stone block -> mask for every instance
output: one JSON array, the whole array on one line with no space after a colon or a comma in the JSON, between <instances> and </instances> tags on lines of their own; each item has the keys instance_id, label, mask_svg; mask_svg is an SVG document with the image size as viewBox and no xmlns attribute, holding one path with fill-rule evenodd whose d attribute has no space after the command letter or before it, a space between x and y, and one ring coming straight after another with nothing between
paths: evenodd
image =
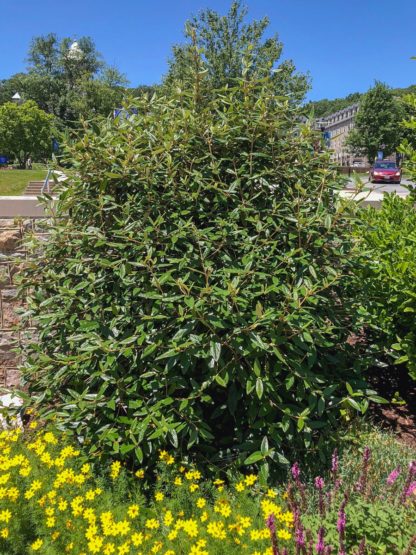
<instances>
[{"instance_id":1,"label":"stone block","mask_svg":"<svg viewBox=\"0 0 416 555\"><path fill-rule=\"evenodd\" d=\"M20 230L0 230L0 253L11 253L17 249L21 240L21 235Z\"/></svg>"}]
</instances>

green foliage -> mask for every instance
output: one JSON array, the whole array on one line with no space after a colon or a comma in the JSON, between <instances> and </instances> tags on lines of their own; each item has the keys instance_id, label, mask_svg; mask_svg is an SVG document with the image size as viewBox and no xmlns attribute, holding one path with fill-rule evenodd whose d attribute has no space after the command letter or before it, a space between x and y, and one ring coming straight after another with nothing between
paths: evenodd
<instances>
[{"instance_id":1,"label":"green foliage","mask_svg":"<svg viewBox=\"0 0 416 555\"><path fill-rule=\"evenodd\" d=\"M295 72L294 64L289 60L279 63L283 47L277 35L265 39L264 35L269 24L268 17L245 24L247 10L242 4L241 0L234 0L231 5L228 13L223 16L211 9L207 9L186 23L185 30L186 43L173 47L173 57L169 63L169 71L165 79L165 85L168 89L186 83L194 70L194 51L196 47L203 57L205 85L211 91L228 85L232 86L241 77L244 65L243 59L249 50L252 60L250 70L256 73L257 77L271 77L277 95L290 95L294 101L302 101L308 88L308 77Z\"/></svg>"},{"instance_id":2,"label":"green foliage","mask_svg":"<svg viewBox=\"0 0 416 555\"><path fill-rule=\"evenodd\" d=\"M57 119L59 127L78 127L80 118L89 118L93 115L102 115L106 117L116 108L121 106L127 83L126 78L116 68L105 65L91 38L82 36L77 42L79 49L71 53L71 40L67 38L59 40L55 34L33 38L28 56L30 65L28 73L17 74L6 80L0 81L0 105L9 101L16 91L20 93L23 99L35 101L42 110L54 115Z\"/></svg>"},{"instance_id":3,"label":"green foliage","mask_svg":"<svg viewBox=\"0 0 416 555\"><path fill-rule=\"evenodd\" d=\"M363 247L368 253L368 263L361 268L360 278L370 319L369 321L372 337L380 353L387 354L399 362L406 363L413 378L416 379L416 324L415 320L416 304L416 216L413 197L404 198L394 195L385 195L380 211L370 208L362 213L362 221L357 233L362 237Z\"/></svg>"},{"instance_id":4,"label":"green foliage","mask_svg":"<svg viewBox=\"0 0 416 555\"><path fill-rule=\"evenodd\" d=\"M27 101L20 105L10 102L0 106L0 151L5 154L10 155L16 158L23 168L27 159L31 155L35 160L39 160L50 157L51 151L51 147L53 118L38 107L34 101Z\"/></svg>"},{"instance_id":5,"label":"green foliage","mask_svg":"<svg viewBox=\"0 0 416 555\"><path fill-rule=\"evenodd\" d=\"M347 529L345 543L347 553L356 553L362 539L366 538L366 553L377 555L402 555L408 546L412 536L412 531L416 525L414 516L408 507L394 504L383 498L378 499L366 500L355 494L348 504L346 510ZM315 513L304 519L306 525L316 530L323 524L326 531L325 538L326 543L332 545L338 545L337 516L337 511L333 510L322 519Z\"/></svg>"},{"instance_id":6,"label":"green foliage","mask_svg":"<svg viewBox=\"0 0 416 555\"><path fill-rule=\"evenodd\" d=\"M384 143L384 154L389 156L399 145L402 137L401 124L404 114L402 106L394 95L393 91L381 82L376 82L375 86L366 93L360 102L360 109L355 120L355 127L347 139L347 143L355 154L367 156L368 160L371 162L376 158L377 152Z\"/></svg>"},{"instance_id":7,"label":"green foliage","mask_svg":"<svg viewBox=\"0 0 416 555\"><path fill-rule=\"evenodd\" d=\"M29 72L39 75L54 77L63 76L66 81L73 82L87 75L92 76L98 74L99 70L104 67L100 54L96 49L94 42L90 37L82 37L76 41L79 49L72 53L70 48L73 41L67 36L60 41L54 32L50 34L33 38L28 52Z\"/></svg>"},{"instance_id":8,"label":"green foliage","mask_svg":"<svg viewBox=\"0 0 416 555\"><path fill-rule=\"evenodd\" d=\"M39 329L39 340L28 349L24 373L31 399L63 426L71 427L93 454L111 454L152 464L157 449L172 445L187 454L220 464L259 464L271 460L285 464L284 450L291 447L311 448L317 441L323 446L325 433L336 424L341 410L365 410L367 403L355 389L361 376L350 360L353 348L346 342L355 323L349 309L349 277L353 246L348 211L337 195L337 176L328 166L328 155L314 153L315 133L299 124L299 113L288 98L276 99L272 79L241 79L236 87L220 90L217 97L198 102L199 74L193 90L179 91L175 97L142 98L135 107L138 115L86 127L84 135L68 151L76 173L59 197L58 219L42 252L42 265L35 261L26 274L24 286L33 290L27 315Z\"/></svg>"}]
</instances>

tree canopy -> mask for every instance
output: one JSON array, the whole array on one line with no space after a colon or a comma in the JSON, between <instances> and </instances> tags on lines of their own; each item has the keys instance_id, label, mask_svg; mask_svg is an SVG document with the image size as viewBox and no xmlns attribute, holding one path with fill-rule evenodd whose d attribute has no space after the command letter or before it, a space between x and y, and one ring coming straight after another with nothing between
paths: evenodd
<instances>
[{"instance_id":1,"label":"tree canopy","mask_svg":"<svg viewBox=\"0 0 416 555\"><path fill-rule=\"evenodd\" d=\"M258 21L246 22L247 9L240 0L235 0L226 15L221 15L211 9L204 10L185 24L185 42L174 46L172 58L169 63L169 70L163 83L168 86L186 83L194 69L194 47L201 55L200 62L206 88L211 91L228 85L232 87L242 75L244 68L244 58L250 58L250 73L258 78L270 77L274 85L275 94L288 96L297 101L303 99L308 88L308 76L296 72L292 60L281 61L283 46L276 34L268 38L264 37L270 20L266 17Z\"/></svg>"},{"instance_id":2,"label":"tree canopy","mask_svg":"<svg viewBox=\"0 0 416 555\"><path fill-rule=\"evenodd\" d=\"M382 149L385 155L391 154L399 146L402 135L402 129L401 124L404 114L403 107L389 87L380 82L376 82L374 86L363 97L360 103L360 108L355 120L355 128L352 130L347 139L347 143L351 149L355 154L368 156L367 157L370 162L374 160L378 150Z\"/></svg>"},{"instance_id":3,"label":"tree canopy","mask_svg":"<svg viewBox=\"0 0 416 555\"><path fill-rule=\"evenodd\" d=\"M0 106L0 151L4 154L11 155L17 159L21 167L24 167L25 163L29 156L32 156L35 160L49 157L51 153L51 145L53 117L40 109L34 101L27 101L20 105L10 102Z\"/></svg>"},{"instance_id":4,"label":"tree canopy","mask_svg":"<svg viewBox=\"0 0 416 555\"><path fill-rule=\"evenodd\" d=\"M0 81L0 105L8 101L17 90L24 100L34 100L42 110L55 116L58 127L77 127L81 117L88 118L95 115L109 116L113 109L121 105L128 82L124 75L119 72L117 68L106 65L90 37L82 37L73 44L70 38L59 39L54 33L32 39L28 55L28 72L16 74L9 79Z\"/></svg>"}]
</instances>

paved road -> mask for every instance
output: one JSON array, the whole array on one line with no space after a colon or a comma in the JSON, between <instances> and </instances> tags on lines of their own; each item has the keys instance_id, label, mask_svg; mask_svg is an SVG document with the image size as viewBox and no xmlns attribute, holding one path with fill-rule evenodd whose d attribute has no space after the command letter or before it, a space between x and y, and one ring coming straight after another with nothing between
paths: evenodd
<instances>
[{"instance_id":1,"label":"paved road","mask_svg":"<svg viewBox=\"0 0 416 555\"><path fill-rule=\"evenodd\" d=\"M364 188L368 190L369 189L379 192L388 192L390 193L396 191L397 193L406 195L408 193L408 189L404 185L415 185L415 183L407 179L402 179L401 184L383 183L370 183L368 180L368 175L364 174L359 177L364 184ZM346 188L349 189L354 189L354 181L352 177L347 181Z\"/></svg>"}]
</instances>

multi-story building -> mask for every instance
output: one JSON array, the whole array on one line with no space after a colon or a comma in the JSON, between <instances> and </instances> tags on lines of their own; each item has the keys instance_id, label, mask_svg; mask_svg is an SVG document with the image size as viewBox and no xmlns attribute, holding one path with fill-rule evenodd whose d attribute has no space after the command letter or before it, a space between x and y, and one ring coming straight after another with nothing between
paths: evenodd
<instances>
[{"instance_id":1,"label":"multi-story building","mask_svg":"<svg viewBox=\"0 0 416 555\"><path fill-rule=\"evenodd\" d=\"M359 160L365 163L364 159L352 155L345 143L347 137L349 133L354 127L354 120L359 108L359 104L355 103L339 111L324 117L319 121L319 125L323 128L328 137L328 146L333 152L332 156L335 162L341 166L352 165L353 160Z\"/></svg>"}]
</instances>

